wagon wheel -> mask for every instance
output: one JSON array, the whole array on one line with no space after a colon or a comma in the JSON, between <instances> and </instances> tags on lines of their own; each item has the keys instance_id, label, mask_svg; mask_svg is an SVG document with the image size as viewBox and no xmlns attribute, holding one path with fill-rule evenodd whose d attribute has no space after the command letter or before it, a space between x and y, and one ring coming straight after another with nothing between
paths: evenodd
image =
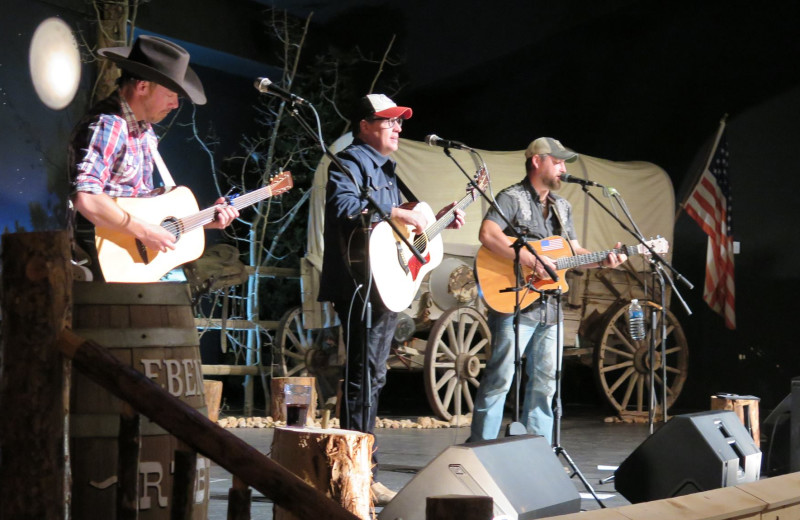
<instances>
[{"instance_id":1,"label":"wagon wheel","mask_svg":"<svg viewBox=\"0 0 800 520\"><path fill-rule=\"evenodd\" d=\"M285 377L317 375L321 369L329 365L328 360L331 353L335 353L338 339L338 327L318 329L304 329L302 319L302 309L298 306L287 311L280 320L277 331L278 340L279 358L277 365L279 375Z\"/></svg>"},{"instance_id":2,"label":"wagon wheel","mask_svg":"<svg viewBox=\"0 0 800 520\"><path fill-rule=\"evenodd\" d=\"M609 404L619 412L630 411L643 412L648 410L649 390L651 319L651 308L661 309L650 301L644 302L648 308L645 312L646 335L643 340L635 340L631 339L626 319L627 305L619 307L604 321L602 334L594 352L595 376ZM688 367L688 347L684 333L679 323L673 314L668 309L666 313L667 325L666 359L667 389L667 408L672 405L679 395L687 377ZM657 398L662 395L664 382L661 376L662 359L661 352L661 325L656 330L655 377L655 390Z\"/></svg>"},{"instance_id":3,"label":"wagon wheel","mask_svg":"<svg viewBox=\"0 0 800 520\"><path fill-rule=\"evenodd\" d=\"M479 374L485 367L490 354L490 343L491 335L486 321L480 313L471 307L451 309L442 314L431 329L426 349L424 368L425 388L431 408L441 419L449 421L452 417L473 411L473 399L479 385Z\"/></svg>"}]
</instances>

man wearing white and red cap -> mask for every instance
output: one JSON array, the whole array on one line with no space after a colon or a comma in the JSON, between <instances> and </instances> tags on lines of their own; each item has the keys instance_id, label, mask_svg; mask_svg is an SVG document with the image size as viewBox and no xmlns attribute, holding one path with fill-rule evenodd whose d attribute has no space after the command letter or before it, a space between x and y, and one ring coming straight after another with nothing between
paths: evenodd
<instances>
[{"instance_id":1,"label":"man wearing white and red cap","mask_svg":"<svg viewBox=\"0 0 800 520\"><path fill-rule=\"evenodd\" d=\"M530 241L560 235L568 240L574 254L591 253L579 245L573 223L571 205L567 200L553 193L561 188L560 175L567 172L565 163L577 160L579 154L565 148L559 141L548 137L542 137L532 141L525 152L525 178L503 190L495 197L498 206L514 228ZM524 391L524 404L520 418L528 433L545 436L551 443L554 423L552 400L556 390L557 322L562 319L553 297L545 294L521 313L519 328L520 355L526 358L527 380ZM515 373L515 333L512 314L503 314L489 309L488 320L492 336L492 350L475 399L470 442L494 439L498 436L503 418L504 404ZM512 263L515 255L507 235L513 234L496 210L492 207L484 217L479 233L479 239L483 246ZM549 279L542 261L555 271L555 264L546 254L540 255L541 263L524 247L520 252L520 264L537 279ZM596 267L615 267L626 260L626 255L611 252Z\"/></svg>"},{"instance_id":2,"label":"man wearing white and red cap","mask_svg":"<svg viewBox=\"0 0 800 520\"><path fill-rule=\"evenodd\" d=\"M370 94L360 100L352 118L354 142L337 155L343 165L355 177L357 184L334 164L330 165L326 193L324 241L325 245L318 301L331 301L342 324L348 349L345 396L340 415L342 427L373 434L378 404L378 396L386 380L386 365L397 320L397 313L386 310L374 287L369 291L365 277L347 260L363 261L363 228L379 220L379 215L371 211L362 195L362 186L368 186L371 196L382 211L396 221L414 227L419 234L430 224L421 212L400 207L401 195L395 170L395 161L389 157L398 147L403 122L412 116L412 108L398 106L384 94ZM383 505L393 497L394 493L375 480L372 489L378 505ZM370 328L366 329L362 318L367 294L372 307ZM448 227L459 228L464 224L464 213L456 208L454 222ZM362 398L364 351L367 357L367 384ZM373 476L377 475L377 459L373 452ZM453 207L454 203L440 210L437 219ZM353 247L353 243L360 240L360 246Z\"/></svg>"},{"instance_id":3,"label":"man wearing white and red cap","mask_svg":"<svg viewBox=\"0 0 800 520\"><path fill-rule=\"evenodd\" d=\"M134 236L148 248L164 252L175 247L177 237L159 225L148 223L124 211L113 199L117 197L138 197L150 195L154 188L154 158L157 154L157 138L151 124L160 122L179 105L179 96L201 106L206 103L203 85L189 65L189 53L177 44L155 36L141 35L131 46L99 49L98 53L116 64L123 72L117 81L118 89L107 98L96 104L76 126L70 144L69 169L73 192L70 198L77 212L75 239L91 258L90 268L95 279L102 280L102 272L97 264L94 240L94 225ZM224 228L238 216L238 210L221 199L216 200L217 208L215 218L206 228Z\"/></svg>"}]
</instances>

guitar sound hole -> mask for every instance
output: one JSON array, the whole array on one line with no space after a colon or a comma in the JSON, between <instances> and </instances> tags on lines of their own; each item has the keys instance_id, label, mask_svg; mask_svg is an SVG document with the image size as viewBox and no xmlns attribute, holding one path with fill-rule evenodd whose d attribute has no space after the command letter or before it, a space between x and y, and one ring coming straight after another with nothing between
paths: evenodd
<instances>
[{"instance_id":1,"label":"guitar sound hole","mask_svg":"<svg viewBox=\"0 0 800 520\"><path fill-rule=\"evenodd\" d=\"M180 238L183 230L181 224L180 220L174 217L168 217L161 222L161 227L169 231L178 241Z\"/></svg>"}]
</instances>

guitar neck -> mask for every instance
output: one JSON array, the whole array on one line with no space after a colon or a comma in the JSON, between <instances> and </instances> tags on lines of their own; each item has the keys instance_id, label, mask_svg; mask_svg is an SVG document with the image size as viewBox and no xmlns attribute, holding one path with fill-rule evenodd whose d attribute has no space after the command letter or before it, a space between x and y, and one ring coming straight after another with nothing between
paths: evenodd
<instances>
[{"instance_id":1,"label":"guitar neck","mask_svg":"<svg viewBox=\"0 0 800 520\"><path fill-rule=\"evenodd\" d=\"M455 218L455 209L463 209L470 205L474 200L473 194L468 194L463 198L452 208L434 223L426 229L424 234L428 237L429 240L436 236L449 226Z\"/></svg>"},{"instance_id":2,"label":"guitar neck","mask_svg":"<svg viewBox=\"0 0 800 520\"><path fill-rule=\"evenodd\" d=\"M609 253L614 252L617 254L625 254L631 256L638 254L638 249L634 246L624 246L621 248L616 248L604 251L595 252L586 254L560 258L555 261L557 271L558 270L573 268L592 263L597 263L606 258Z\"/></svg>"},{"instance_id":3,"label":"guitar neck","mask_svg":"<svg viewBox=\"0 0 800 520\"><path fill-rule=\"evenodd\" d=\"M261 188L237 197L231 200L229 204L239 210L243 209L264 199L269 198L272 194L272 186L266 186ZM178 220L183 224L183 229L187 232L198 227L201 227L214 221L216 212L216 206L212 206L192 215Z\"/></svg>"}]
</instances>

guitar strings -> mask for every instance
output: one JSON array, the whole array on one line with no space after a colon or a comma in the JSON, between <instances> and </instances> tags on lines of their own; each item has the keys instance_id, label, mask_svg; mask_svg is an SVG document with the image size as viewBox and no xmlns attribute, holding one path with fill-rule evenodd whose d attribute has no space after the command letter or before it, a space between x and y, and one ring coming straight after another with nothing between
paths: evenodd
<instances>
[{"instance_id":1,"label":"guitar strings","mask_svg":"<svg viewBox=\"0 0 800 520\"><path fill-rule=\"evenodd\" d=\"M180 234L185 233L213 221L216 211L216 207L214 206L187 217L181 218L169 218L162 222L161 226L176 237ZM238 197L232 200L229 205L241 209L270 196L271 191L271 187L267 186Z\"/></svg>"}]
</instances>

